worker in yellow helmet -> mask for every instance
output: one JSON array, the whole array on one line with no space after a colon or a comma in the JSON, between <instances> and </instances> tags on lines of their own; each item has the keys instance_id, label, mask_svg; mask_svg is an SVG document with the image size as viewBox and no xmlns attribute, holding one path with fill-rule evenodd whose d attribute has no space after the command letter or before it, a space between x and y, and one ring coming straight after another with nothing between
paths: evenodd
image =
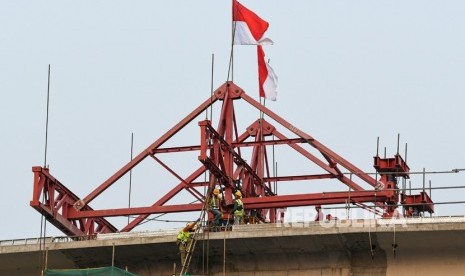
<instances>
[{"instance_id":1,"label":"worker in yellow helmet","mask_svg":"<svg viewBox=\"0 0 465 276\"><path fill-rule=\"evenodd\" d=\"M176 242L179 248L181 260L181 266L184 266L187 254L191 249L190 246L191 248L192 239L191 232L194 232L196 224L200 220L196 220L198 221L187 223L186 225L179 233L177 237L177 242Z\"/></svg>"},{"instance_id":2,"label":"worker in yellow helmet","mask_svg":"<svg viewBox=\"0 0 465 276\"><path fill-rule=\"evenodd\" d=\"M214 189L210 197L209 206L209 211L213 216L213 231L218 231L220 226L220 221L223 216L223 215L220 209L221 209L221 198L220 194L219 189Z\"/></svg>"},{"instance_id":3,"label":"worker in yellow helmet","mask_svg":"<svg viewBox=\"0 0 465 276\"><path fill-rule=\"evenodd\" d=\"M234 203L234 207L232 211L232 214L234 214L234 225L238 225L242 224L244 215L245 214L244 209L244 207L241 198L242 198L242 194L239 190L234 193L235 197Z\"/></svg>"}]
</instances>

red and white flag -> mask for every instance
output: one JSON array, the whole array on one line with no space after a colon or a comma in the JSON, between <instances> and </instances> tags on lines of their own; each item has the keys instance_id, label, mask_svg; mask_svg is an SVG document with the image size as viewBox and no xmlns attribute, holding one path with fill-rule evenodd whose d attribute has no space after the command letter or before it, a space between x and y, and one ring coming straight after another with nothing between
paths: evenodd
<instances>
[{"instance_id":1,"label":"red and white flag","mask_svg":"<svg viewBox=\"0 0 465 276\"><path fill-rule=\"evenodd\" d=\"M264 97L273 101L276 101L277 93L278 78L271 67L268 63L265 58L265 54L263 50L261 45L257 46L258 65L259 87L259 93L260 97Z\"/></svg>"},{"instance_id":2,"label":"red and white flag","mask_svg":"<svg viewBox=\"0 0 465 276\"><path fill-rule=\"evenodd\" d=\"M264 38L264 34L268 28L269 23L262 19L256 14L245 7L236 0L233 0L233 16L234 38L234 45L260 45L273 44L273 41L268 38Z\"/></svg>"}]
</instances>

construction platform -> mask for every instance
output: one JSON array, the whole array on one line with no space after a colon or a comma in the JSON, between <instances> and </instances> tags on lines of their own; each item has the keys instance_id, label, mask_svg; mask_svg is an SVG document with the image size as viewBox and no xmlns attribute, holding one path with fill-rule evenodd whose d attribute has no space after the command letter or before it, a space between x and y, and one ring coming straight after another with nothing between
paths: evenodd
<instances>
[{"instance_id":1,"label":"construction platform","mask_svg":"<svg viewBox=\"0 0 465 276\"><path fill-rule=\"evenodd\" d=\"M461 275L465 270L465 217L441 217L439 218L422 218L363 220L339 220L322 222L244 225L233 227L233 231L204 233L198 242L191 264L190 273L207 275L277 275ZM114 251L114 265L140 275L173 275L173 263L179 262L178 248L175 243L176 236L179 229L144 232L100 234L92 240L78 240L68 237L47 238L42 248L47 248L47 266L53 269L98 267L111 265ZM38 239L0 241L0 275L40 275L40 248Z\"/></svg>"}]
</instances>

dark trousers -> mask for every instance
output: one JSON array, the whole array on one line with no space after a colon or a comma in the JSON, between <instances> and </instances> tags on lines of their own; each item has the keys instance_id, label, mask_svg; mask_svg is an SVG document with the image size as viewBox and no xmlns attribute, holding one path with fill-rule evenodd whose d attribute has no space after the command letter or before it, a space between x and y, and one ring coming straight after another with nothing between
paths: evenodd
<instances>
[{"instance_id":1,"label":"dark trousers","mask_svg":"<svg viewBox=\"0 0 465 276\"><path fill-rule=\"evenodd\" d=\"M222 216L222 213L218 210L220 209L212 209L211 212L213 215L214 216L213 221L213 225L216 226L220 226L220 220Z\"/></svg>"}]
</instances>

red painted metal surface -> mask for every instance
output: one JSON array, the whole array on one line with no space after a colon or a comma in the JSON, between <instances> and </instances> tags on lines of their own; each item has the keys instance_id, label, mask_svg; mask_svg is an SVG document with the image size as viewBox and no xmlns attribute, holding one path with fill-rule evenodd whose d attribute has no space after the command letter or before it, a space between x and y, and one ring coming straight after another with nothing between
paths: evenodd
<instances>
[{"instance_id":1,"label":"red painted metal surface","mask_svg":"<svg viewBox=\"0 0 465 276\"><path fill-rule=\"evenodd\" d=\"M403 205L407 210L407 217L409 214L409 209L417 209L418 212L425 212L434 213L434 204L433 202L426 192L423 191L418 194L414 195L405 195Z\"/></svg>"},{"instance_id":2,"label":"red painted metal surface","mask_svg":"<svg viewBox=\"0 0 465 276\"><path fill-rule=\"evenodd\" d=\"M82 217L73 219L69 217L68 212L73 209L73 205L79 198L52 176L50 175L48 170L40 167L33 167L34 179L33 199L30 203L31 206L44 215L46 219L66 234L70 236L76 236L91 235L95 233L109 233L117 231L117 228L108 222L105 218L101 217L90 218ZM82 210L91 212L94 210L87 205Z\"/></svg>"},{"instance_id":3,"label":"red painted metal surface","mask_svg":"<svg viewBox=\"0 0 465 276\"><path fill-rule=\"evenodd\" d=\"M85 235L121 231L130 231L140 224L152 214L173 213L196 211L203 209L205 196L203 190L205 186L210 190L215 186L221 189L226 214L233 204L232 195L237 190L242 191L246 214L254 215L257 220L276 222L281 216L277 209L289 207L334 204L353 204L384 216L391 216L399 199L399 193L396 189L397 177L408 178L409 168L398 154L393 158L383 158L375 157L375 166L381 177L379 182L328 148L318 141L247 95L243 90L232 82L227 82L218 88L213 95L167 132L86 196L81 199L50 175L48 169L34 166L34 190L31 205L67 235ZM92 209L88 204L147 157L151 157L162 168L178 180L169 191L154 202L151 206L97 210ZM218 101L222 103L217 126L213 128L212 121L202 119L198 124L200 131L200 144L175 147L162 147L166 142L187 125L191 123L203 112ZM313 165L312 169L297 175L277 175L272 173L273 169L270 150L271 146L285 147ZM333 192L278 195L276 187L296 181L315 182L329 180L338 180L342 185L341 192ZM162 154L174 154L188 151L199 152L198 160L200 167L185 178L173 168L164 163L157 155ZM253 121L239 134L234 101L244 101L272 120L265 120L263 115ZM188 191L197 202L192 204L167 204L182 191ZM107 217L123 216L138 215L133 220L119 229L109 223ZM408 197L407 201L413 204L424 203L426 211L434 211L433 204L427 195L422 194L422 198ZM209 181L199 179L206 171ZM244 155L245 148L250 148L248 157ZM287 137L282 131L290 132L292 137ZM315 154L305 148L310 147ZM315 168L322 170L316 173ZM350 176L357 176L355 180Z\"/></svg>"}]
</instances>

